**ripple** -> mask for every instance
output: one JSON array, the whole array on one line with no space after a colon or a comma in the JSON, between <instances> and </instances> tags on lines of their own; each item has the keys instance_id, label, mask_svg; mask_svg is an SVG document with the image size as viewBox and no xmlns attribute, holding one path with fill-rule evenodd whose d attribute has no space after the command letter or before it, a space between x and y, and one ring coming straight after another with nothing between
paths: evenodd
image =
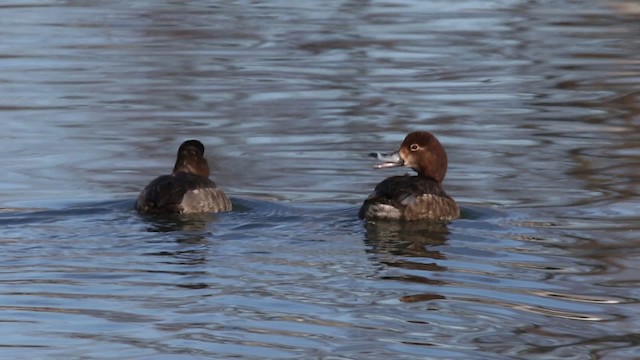
<instances>
[{"instance_id":1,"label":"ripple","mask_svg":"<svg viewBox=\"0 0 640 360\"><path fill-rule=\"evenodd\" d=\"M24 0L0 5L4 35L0 48L3 169L0 190L0 311L3 332L2 353L7 358L64 358L89 357L190 359L197 358L383 358L396 359L633 358L638 341L637 279L638 139L637 12L630 2L564 2L549 8L545 3L504 1L306 2L187 2L49 2ZM372 171L367 152L396 149L407 132L423 129L435 132L446 147L450 162L446 190L461 204L462 218L447 224L417 223L364 223L357 219L358 206L379 181L411 170ZM178 144L194 136L205 142L214 180L231 196L235 210L229 213L170 217L141 217L132 210L137 191L152 178L170 170Z\"/></svg>"}]
</instances>

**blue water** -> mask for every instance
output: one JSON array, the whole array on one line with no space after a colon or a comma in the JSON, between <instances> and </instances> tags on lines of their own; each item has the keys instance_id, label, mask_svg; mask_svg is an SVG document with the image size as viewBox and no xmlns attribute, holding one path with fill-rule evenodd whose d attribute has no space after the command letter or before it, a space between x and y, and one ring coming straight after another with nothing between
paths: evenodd
<instances>
[{"instance_id":1,"label":"blue water","mask_svg":"<svg viewBox=\"0 0 640 360\"><path fill-rule=\"evenodd\" d=\"M534 2L514 1L320 1L316 2L254 1L88 1L13 1L0 5L1 32L0 51L0 137L4 153L0 165L0 359L105 359L316 358L347 359L639 359L640 179L640 9L635 1ZM408 132L425 129L436 134L447 150L450 164L444 188L461 206L463 217L448 224L416 223L365 223L357 219L358 206L380 180L409 170L374 170L368 152L395 150ZM148 181L171 170L178 144L193 137L204 142L215 182L232 198L234 212L182 217L141 217L133 211L134 199Z\"/></svg>"}]
</instances>

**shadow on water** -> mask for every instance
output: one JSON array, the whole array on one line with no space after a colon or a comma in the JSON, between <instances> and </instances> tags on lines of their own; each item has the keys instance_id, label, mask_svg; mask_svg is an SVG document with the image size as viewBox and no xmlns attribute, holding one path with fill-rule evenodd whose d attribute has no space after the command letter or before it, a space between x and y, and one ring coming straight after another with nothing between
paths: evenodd
<instances>
[{"instance_id":1,"label":"shadow on water","mask_svg":"<svg viewBox=\"0 0 640 360\"><path fill-rule=\"evenodd\" d=\"M378 221L365 223L365 243L369 246L367 251L376 254L380 263L391 268L400 268L410 270L418 270L427 274L434 272L447 271L446 267L433 262L428 262L429 259L440 260L446 259L445 255L434 248L445 243L449 234L447 224L427 221L407 222ZM380 279L421 284L432 286L442 285L443 282L426 276L413 274L403 274L399 275L383 275ZM401 297L400 301L409 302L445 299L443 295L436 293L430 292L417 295L409 295ZM410 260L412 257L418 261Z\"/></svg>"},{"instance_id":2,"label":"shadow on water","mask_svg":"<svg viewBox=\"0 0 640 360\"><path fill-rule=\"evenodd\" d=\"M166 233L177 232L181 232L185 235L191 233L194 235L194 239L200 239L198 240L183 240L187 242L198 242L203 240L208 226L218 220L219 214L213 214L205 213L203 214L196 214L178 215L174 214L150 215L139 215L143 221L149 225L146 231L153 232Z\"/></svg>"},{"instance_id":3,"label":"shadow on water","mask_svg":"<svg viewBox=\"0 0 640 360\"><path fill-rule=\"evenodd\" d=\"M142 222L146 224L145 232L169 235L169 238L160 237L162 238L146 240L150 243L157 242L174 241L181 246L170 249L164 249L145 253L146 255L153 256L168 257L173 259L168 263L182 265L204 265L208 260L209 244L212 228L218 219L218 214L191 214L187 215L138 215ZM201 284L192 284L187 283L180 285L186 288L204 288L208 286Z\"/></svg>"},{"instance_id":4,"label":"shadow on water","mask_svg":"<svg viewBox=\"0 0 640 360\"><path fill-rule=\"evenodd\" d=\"M440 251L429 249L444 245L452 234L449 229L450 223L445 222L423 221L402 222L394 221L368 221L364 223L366 244L370 246L368 251L378 254L389 254L408 257L423 257L435 259L447 259ZM495 209L465 206L461 208L461 218L453 221L458 225L463 221L466 227L470 224L478 229L493 230L500 227L495 223L506 221L506 214Z\"/></svg>"},{"instance_id":5,"label":"shadow on water","mask_svg":"<svg viewBox=\"0 0 640 360\"><path fill-rule=\"evenodd\" d=\"M366 231L365 240L366 244L370 246L370 251L378 254L385 253L401 256L418 257L426 257L436 259L443 259L444 255L437 251L428 250L428 247L432 247L444 244L449 234L447 224L425 221L407 222L377 221L375 222L366 222L365 227Z\"/></svg>"},{"instance_id":6,"label":"shadow on water","mask_svg":"<svg viewBox=\"0 0 640 360\"><path fill-rule=\"evenodd\" d=\"M177 246L170 249L163 248L162 250L144 253L150 256L172 257L171 264L188 265L201 265L206 263L211 256L211 248L216 241L224 241L225 239L215 235L226 229L232 223L239 228L248 227L260 227L258 219L261 217L287 219L291 221L294 211L276 203L262 200L232 198L233 210L229 212L215 213L181 214L131 214L139 219L144 226L144 231L152 236L144 241L148 243L164 244L174 242Z\"/></svg>"},{"instance_id":7,"label":"shadow on water","mask_svg":"<svg viewBox=\"0 0 640 360\"><path fill-rule=\"evenodd\" d=\"M473 207L461 207L461 218L453 223L426 221L400 222L396 221L370 221L364 223L365 234L364 239L368 253L374 254L379 263L389 268L403 270L400 274L382 275L380 279L421 285L425 285L432 291L402 296L398 299L403 302L415 302L447 299L445 295L435 292L433 286L440 286L450 284L446 281L434 278L434 274L446 272L450 270L446 265L448 257L446 252L450 249L446 246L452 235L451 226L455 226L459 228L474 227L478 230L494 230L498 228L497 222L505 221L505 214L489 208ZM474 250L465 250L471 252Z\"/></svg>"}]
</instances>

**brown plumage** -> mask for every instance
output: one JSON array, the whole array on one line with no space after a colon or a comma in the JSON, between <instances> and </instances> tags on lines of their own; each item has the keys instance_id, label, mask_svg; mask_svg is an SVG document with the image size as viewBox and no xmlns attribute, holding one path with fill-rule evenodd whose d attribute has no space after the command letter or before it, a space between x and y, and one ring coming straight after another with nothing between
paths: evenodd
<instances>
[{"instance_id":1,"label":"brown plumage","mask_svg":"<svg viewBox=\"0 0 640 360\"><path fill-rule=\"evenodd\" d=\"M442 183L446 174L448 164L446 152L435 136L428 132L412 132L406 136L398 151L390 154L371 153L371 155L384 162L374 168L385 168L401 166L410 167L419 174L415 176L406 175L390 177L378 184L373 192L364 202L359 212L359 218L373 220L426 220L447 221L458 218L460 214L457 204L444 190Z\"/></svg>"},{"instance_id":2,"label":"brown plumage","mask_svg":"<svg viewBox=\"0 0 640 360\"><path fill-rule=\"evenodd\" d=\"M160 176L149 183L141 192L136 203L136 209L142 213L196 213L230 211L232 206L230 201L221 189L218 189L213 181L209 179L210 171L207 161L204 157L204 145L197 140L188 140L181 145L178 151L177 158L172 174Z\"/></svg>"}]
</instances>

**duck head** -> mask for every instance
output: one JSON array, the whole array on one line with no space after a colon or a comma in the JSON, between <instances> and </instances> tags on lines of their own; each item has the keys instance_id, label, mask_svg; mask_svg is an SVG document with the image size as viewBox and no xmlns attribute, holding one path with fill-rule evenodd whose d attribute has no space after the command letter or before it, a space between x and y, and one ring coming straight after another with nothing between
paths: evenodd
<instances>
[{"instance_id":1,"label":"duck head","mask_svg":"<svg viewBox=\"0 0 640 360\"><path fill-rule=\"evenodd\" d=\"M374 166L377 169L404 166L411 168L421 176L429 177L439 182L442 182L446 174L448 163L447 156L443 146L433 134L425 131L421 131L408 134L397 151L390 153L371 153L370 156L374 157L383 162Z\"/></svg>"},{"instance_id":2,"label":"duck head","mask_svg":"<svg viewBox=\"0 0 640 360\"><path fill-rule=\"evenodd\" d=\"M209 177L210 172L207 160L204 157L204 146L199 140L190 140L183 142L178 151L177 158L173 171L173 175L179 172L189 173L205 177Z\"/></svg>"}]
</instances>

